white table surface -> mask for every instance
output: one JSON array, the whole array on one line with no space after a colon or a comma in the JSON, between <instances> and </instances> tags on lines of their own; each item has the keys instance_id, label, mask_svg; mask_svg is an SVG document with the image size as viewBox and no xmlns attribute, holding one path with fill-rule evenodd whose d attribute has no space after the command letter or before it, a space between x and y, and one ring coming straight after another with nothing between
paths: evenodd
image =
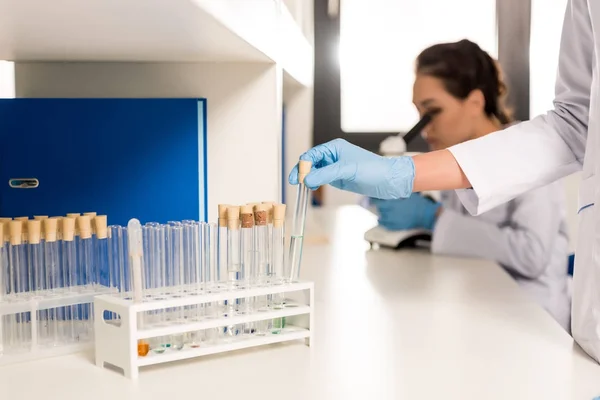
<instances>
[{"instance_id":1,"label":"white table surface","mask_svg":"<svg viewBox=\"0 0 600 400\"><path fill-rule=\"evenodd\" d=\"M0 400L184 399L188 398L245 399L367 399L591 399L600 394L600 366L589 358L546 312L523 295L511 278L493 263L480 260L430 256L426 251L369 251L361 235L376 222L372 214L354 205L335 209L310 210L301 277L315 281L316 313L315 339L312 348L300 343L280 344L220 355L143 368L137 381L131 381L115 372L93 366L91 354L80 354L0 367Z\"/></svg>"}]
</instances>

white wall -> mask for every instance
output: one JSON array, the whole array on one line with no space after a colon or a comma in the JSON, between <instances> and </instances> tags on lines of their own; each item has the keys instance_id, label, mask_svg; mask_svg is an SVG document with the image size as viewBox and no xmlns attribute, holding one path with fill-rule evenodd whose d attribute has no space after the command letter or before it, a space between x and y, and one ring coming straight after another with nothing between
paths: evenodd
<instances>
[{"instance_id":1,"label":"white wall","mask_svg":"<svg viewBox=\"0 0 600 400\"><path fill-rule=\"evenodd\" d=\"M218 203L241 204L255 201L280 200L281 106L282 77L274 64L210 63L192 64L132 63L16 63L16 97L112 97L119 98L204 97L208 99L208 195L209 221L215 221Z\"/></svg>"},{"instance_id":2,"label":"white wall","mask_svg":"<svg viewBox=\"0 0 600 400\"><path fill-rule=\"evenodd\" d=\"M312 145L313 115L313 87L298 87L294 83L287 80L288 84L284 86L284 95L283 97L286 108L286 149L284 171L283 170L286 194L286 201L289 211L294 208L296 193L296 186L287 184L287 178L291 170L298 161L301 154L309 149Z\"/></svg>"}]
</instances>

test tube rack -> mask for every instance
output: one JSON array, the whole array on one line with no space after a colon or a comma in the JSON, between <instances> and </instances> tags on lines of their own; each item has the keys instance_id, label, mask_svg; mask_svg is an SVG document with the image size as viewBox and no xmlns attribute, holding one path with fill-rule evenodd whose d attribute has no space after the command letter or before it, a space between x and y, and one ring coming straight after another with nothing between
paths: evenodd
<instances>
[{"instance_id":1,"label":"test tube rack","mask_svg":"<svg viewBox=\"0 0 600 400\"><path fill-rule=\"evenodd\" d=\"M133 301L131 293L98 296L94 298L95 320L95 346L96 366L103 368L108 364L122 369L125 377L132 379L137 379L140 367L198 357L276 343L303 339L307 345L311 345L314 328L314 283L308 280L278 285L233 289L224 288L209 292L196 289L191 285L183 292L186 294L166 295L163 287L160 292L147 291L144 299L140 302ZM153 326L139 326L138 321L139 314L165 311L169 309L195 306L260 296L276 295L285 294L284 306L278 309L271 309L227 316L221 314L215 317L207 317L189 321L181 321ZM286 324L279 333L268 333L262 336L241 334L233 337L219 338L214 341L203 342L196 348L186 346L181 349L167 349L163 354L149 353L144 356L138 355L138 341L173 335L184 335L214 329L222 336L224 327L261 321L285 318Z\"/></svg>"},{"instance_id":2,"label":"test tube rack","mask_svg":"<svg viewBox=\"0 0 600 400\"><path fill-rule=\"evenodd\" d=\"M93 341L91 335L86 341L83 337L80 341L65 342L51 338L52 330L51 324L57 324L56 330L60 332L65 331L74 320L65 317L61 320L40 319L40 313L56 310L66 307L86 305L92 305L94 297L101 294L116 293L116 290L101 285L69 287L68 291L59 292L48 290L33 292L29 292L5 296L0 303L0 321L5 322L12 317L15 322L15 329L21 329L31 339L16 351L5 351L0 354L0 365L4 365L75 353L93 349ZM3 337L6 341L11 340L7 337ZM3 324L0 322L0 330Z\"/></svg>"}]
</instances>

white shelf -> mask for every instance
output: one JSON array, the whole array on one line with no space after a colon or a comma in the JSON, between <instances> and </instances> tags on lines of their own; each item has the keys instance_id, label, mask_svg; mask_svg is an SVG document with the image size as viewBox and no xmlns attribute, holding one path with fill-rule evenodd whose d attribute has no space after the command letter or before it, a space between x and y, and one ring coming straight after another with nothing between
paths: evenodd
<instances>
[{"instance_id":1,"label":"white shelf","mask_svg":"<svg viewBox=\"0 0 600 400\"><path fill-rule=\"evenodd\" d=\"M5 315L34 311L79 304L92 303L95 296L105 294L113 293L117 290L99 285L92 287L79 286L71 287L69 292L60 293L52 292L48 290L33 294L23 294L6 296L0 303L0 316Z\"/></svg>"},{"instance_id":2,"label":"white shelf","mask_svg":"<svg viewBox=\"0 0 600 400\"><path fill-rule=\"evenodd\" d=\"M256 312L245 315L236 315L232 317L208 319L196 322L180 323L174 323L168 326L147 328L139 330L136 335L137 339L150 338L197 331L229 325L234 325L257 321L274 319L305 314L309 314L311 310L309 306L293 303L288 303L287 307L277 310L261 312Z\"/></svg>"},{"instance_id":3,"label":"white shelf","mask_svg":"<svg viewBox=\"0 0 600 400\"><path fill-rule=\"evenodd\" d=\"M0 59L19 61L75 61L188 62L216 61L277 62L295 79L303 84L312 83L313 55L311 46L281 0L172 0L168 1L128 0L63 0L59 2L28 0L0 0Z\"/></svg>"},{"instance_id":4,"label":"white shelf","mask_svg":"<svg viewBox=\"0 0 600 400\"><path fill-rule=\"evenodd\" d=\"M162 354L157 354L149 353L146 357L137 357L137 365L141 367L156 364L175 361L214 354L238 350L253 347L295 340L305 339L310 337L310 330L292 326L288 326L282 330L281 334L268 334L264 336L240 336L226 343L197 348L192 348L186 347L181 350L169 350Z\"/></svg>"}]
</instances>

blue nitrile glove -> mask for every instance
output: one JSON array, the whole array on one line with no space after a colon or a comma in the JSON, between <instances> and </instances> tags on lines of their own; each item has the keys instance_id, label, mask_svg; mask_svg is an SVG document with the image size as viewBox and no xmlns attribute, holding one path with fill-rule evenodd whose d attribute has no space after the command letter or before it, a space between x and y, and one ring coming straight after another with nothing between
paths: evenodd
<instances>
[{"instance_id":1,"label":"blue nitrile glove","mask_svg":"<svg viewBox=\"0 0 600 400\"><path fill-rule=\"evenodd\" d=\"M306 176L304 183L312 190L324 185L329 184L340 189L381 199L395 199L408 197L412 192L415 170L413 161L411 157L404 157L386 158L365 150L342 139L335 140L316 146L300 156L301 160L311 161L313 165L311 172ZM296 164L289 176L289 184L298 184L298 167Z\"/></svg>"},{"instance_id":2,"label":"blue nitrile glove","mask_svg":"<svg viewBox=\"0 0 600 400\"><path fill-rule=\"evenodd\" d=\"M410 197L405 199L389 200L371 199L371 203L377 208L379 216L379 224L385 228L394 231L425 228L423 229L433 230L437 218L436 214L441 205L440 203L431 200L418 193L414 193Z\"/></svg>"}]
</instances>

